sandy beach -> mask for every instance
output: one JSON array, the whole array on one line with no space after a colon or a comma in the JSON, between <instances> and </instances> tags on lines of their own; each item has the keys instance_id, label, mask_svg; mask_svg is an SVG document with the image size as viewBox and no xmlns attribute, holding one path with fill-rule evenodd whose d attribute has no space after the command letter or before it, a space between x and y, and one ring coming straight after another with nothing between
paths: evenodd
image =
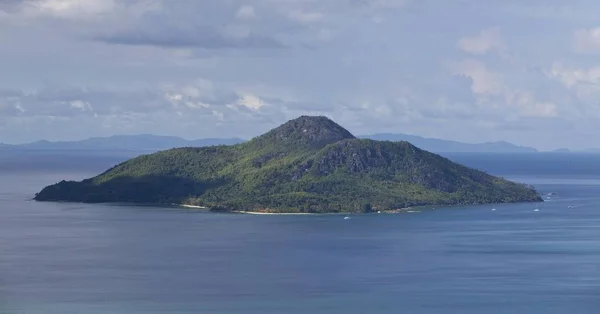
<instances>
[{"instance_id":1,"label":"sandy beach","mask_svg":"<svg viewBox=\"0 0 600 314\"><path fill-rule=\"evenodd\" d=\"M246 211L233 211L233 213L247 214L260 215L317 215L314 213L281 213L273 212L275 213L266 212Z\"/></svg>"},{"instance_id":2,"label":"sandy beach","mask_svg":"<svg viewBox=\"0 0 600 314\"><path fill-rule=\"evenodd\" d=\"M177 206L178 206L186 208L203 209L208 209L207 207L194 205L181 204L177 204Z\"/></svg>"},{"instance_id":3,"label":"sandy beach","mask_svg":"<svg viewBox=\"0 0 600 314\"><path fill-rule=\"evenodd\" d=\"M326 213L303 213L295 212L291 213L275 212L248 211L231 211L230 213L246 214L257 215L311 215L328 214ZM421 210L412 210L412 208L402 208L404 209L388 210L376 212L382 214L388 214L409 213L417 213ZM183 204L174 204L174 205L185 208L196 209L208 209L208 207L195 205ZM355 214L357 213L352 213L334 213L337 214Z\"/></svg>"}]
</instances>

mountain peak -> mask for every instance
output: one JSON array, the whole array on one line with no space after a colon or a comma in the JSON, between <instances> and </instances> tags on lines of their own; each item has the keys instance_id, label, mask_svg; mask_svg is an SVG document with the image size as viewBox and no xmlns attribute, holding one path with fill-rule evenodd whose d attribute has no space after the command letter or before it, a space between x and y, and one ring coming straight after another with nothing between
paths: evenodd
<instances>
[{"instance_id":1,"label":"mountain peak","mask_svg":"<svg viewBox=\"0 0 600 314\"><path fill-rule=\"evenodd\" d=\"M304 115L289 121L252 140L255 143L267 143L280 144L287 147L291 146L295 146L303 148L320 148L332 143L347 139L351 139L356 138L350 132L325 116L308 116Z\"/></svg>"}]
</instances>

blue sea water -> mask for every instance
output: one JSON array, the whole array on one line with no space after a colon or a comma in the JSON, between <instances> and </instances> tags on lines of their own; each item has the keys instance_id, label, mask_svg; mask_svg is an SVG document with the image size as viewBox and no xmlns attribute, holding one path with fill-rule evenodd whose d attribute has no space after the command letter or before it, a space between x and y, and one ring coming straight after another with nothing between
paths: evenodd
<instances>
[{"instance_id":1,"label":"blue sea water","mask_svg":"<svg viewBox=\"0 0 600 314\"><path fill-rule=\"evenodd\" d=\"M339 215L287 216L216 214L186 209L34 202L29 200L39 188L62 179L78 179L90 176L121 160L124 156L73 156L0 158L0 313L313 313L529 313L598 313L600 304L600 155L556 154L491 155L479 154L452 154L449 158L508 178L535 185L541 193L557 193L544 203L440 208L396 215L381 214L353 215L346 219Z\"/></svg>"}]
</instances>

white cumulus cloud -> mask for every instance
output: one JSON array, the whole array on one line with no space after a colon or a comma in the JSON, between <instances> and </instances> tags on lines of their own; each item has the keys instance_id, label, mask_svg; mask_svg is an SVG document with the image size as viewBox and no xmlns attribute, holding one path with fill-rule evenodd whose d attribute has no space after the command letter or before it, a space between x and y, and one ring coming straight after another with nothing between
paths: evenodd
<instances>
[{"instance_id":1,"label":"white cumulus cloud","mask_svg":"<svg viewBox=\"0 0 600 314\"><path fill-rule=\"evenodd\" d=\"M591 28L577 29L574 33L574 48L576 52L585 53L600 53L600 27L594 27L596 28Z\"/></svg>"}]
</instances>

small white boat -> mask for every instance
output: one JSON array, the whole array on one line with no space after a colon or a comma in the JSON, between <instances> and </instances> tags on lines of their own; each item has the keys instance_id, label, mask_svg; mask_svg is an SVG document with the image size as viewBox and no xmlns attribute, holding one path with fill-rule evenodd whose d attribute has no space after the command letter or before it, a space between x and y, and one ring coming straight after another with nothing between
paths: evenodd
<instances>
[{"instance_id":1,"label":"small white boat","mask_svg":"<svg viewBox=\"0 0 600 314\"><path fill-rule=\"evenodd\" d=\"M344 219L345 220L350 219L350 217L349 216L345 216Z\"/></svg>"}]
</instances>

